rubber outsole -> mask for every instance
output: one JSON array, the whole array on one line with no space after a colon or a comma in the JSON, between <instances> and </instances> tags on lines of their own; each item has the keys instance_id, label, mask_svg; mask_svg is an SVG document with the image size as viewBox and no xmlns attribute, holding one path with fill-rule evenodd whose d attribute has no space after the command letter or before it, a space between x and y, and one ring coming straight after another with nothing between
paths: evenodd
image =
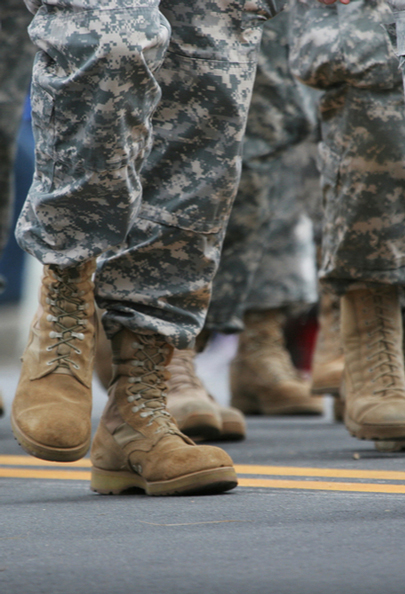
<instances>
[{"instance_id":1,"label":"rubber outsole","mask_svg":"<svg viewBox=\"0 0 405 594\"><path fill-rule=\"evenodd\" d=\"M143 492L148 495L157 496L210 494L221 493L232 489L237 486L237 478L235 470L231 467L225 467L197 472L173 479L165 481L149 482L139 475L130 472L108 471L96 467L92 467L91 474L91 482L90 487L92 491L102 494L109 495L119 495L130 491Z\"/></svg>"},{"instance_id":2,"label":"rubber outsole","mask_svg":"<svg viewBox=\"0 0 405 594\"><path fill-rule=\"evenodd\" d=\"M213 440L218 439L221 433L221 425L219 425L217 420L214 416L206 414L191 414L181 421L177 421L179 428L184 434L191 438L198 438L206 440Z\"/></svg>"},{"instance_id":3,"label":"rubber outsole","mask_svg":"<svg viewBox=\"0 0 405 594\"><path fill-rule=\"evenodd\" d=\"M313 402L303 403L297 403L281 404L278 406L266 406L260 405L257 401L257 397L253 394L246 393L235 396L231 399L231 406L236 408L246 415L280 416L298 415L307 416L318 416L323 414L323 407L319 405L315 398ZM308 401L312 400L308 397Z\"/></svg>"},{"instance_id":4,"label":"rubber outsole","mask_svg":"<svg viewBox=\"0 0 405 594\"><path fill-rule=\"evenodd\" d=\"M33 456L44 460L56 462L71 462L79 460L85 456L90 447L91 437L83 444L80 445L73 448L53 448L39 443L29 437L23 432L19 428L12 415L11 416L11 425L14 436L21 447L29 454Z\"/></svg>"},{"instance_id":5,"label":"rubber outsole","mask_svg":"<svg viewBox=\"0 0 405 594\"><path fill-rule=\"evenodd\" d=\"M346 413L344 420L345 425L351 435L359 439L378 441L390 441L405 440L405 425L374 425L360 424L353 421Z\"/></svg>"},{"instance_id":6,"label":"rubber outsole","mask_svg":"<svg viewBox=\"0 0 405 594\"><path fill-rule=\"evenodd\" d=\"M340 395L340 386L322 386L320 387L311 387L311 395L315 396L330 395L335 397L339 397Z\"/></svg>"}]
</instances>

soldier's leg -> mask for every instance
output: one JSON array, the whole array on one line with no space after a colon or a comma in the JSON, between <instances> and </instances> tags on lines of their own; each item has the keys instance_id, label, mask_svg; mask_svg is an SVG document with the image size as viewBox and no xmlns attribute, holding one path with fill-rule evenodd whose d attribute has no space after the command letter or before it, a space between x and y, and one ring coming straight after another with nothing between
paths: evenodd
<instances>
[{"instance_id":1,"label":"soldier's leg","mask_svg":"<svg viewBox=\"0 0 405 594\"><path fill-rule=\"evenodd\" d=\"M325 212L321 277L324 283L342 295L342 335L345 358L346 425L354 436L369 439L399 439L405 435L405 381L402 346L402 329L398 291L404 283L404 190L404 105L396 58L383 25L390 16L386 3L358 1L346 7L316 9L312 14L317 26L323 27L324 37L308 36L300 40L296 29L298 51L294 54L296 73L314 85L329 87L322 104L322 137L321 154ZM326 70L314 56L315 47L328 66ZM316 43L320 38L328 40L323 52ZM300 25L312 31L311 23L304 19ZM369 45L360 41L359 31L370 41ZM303 58L301 73L299 62L300 54ZM332 37L324 33L329 26ZM307 10L301 2L299 10Z\"/></svg>"},{"instance_id":2,"label":"soldier's leg","mask_svg":"<svg viewBox=\"0 0 405 594\"><path fill-rule=\"evenodd\" d=\"M110 0L100 4L73 0L60 7L44 3L34 17L29 30L31 38L39 48L34 65L32 88L33 129L36 142L36 168L33 183L17 225L17 237L21 246L44 263L44 276L41 291L41 307L33 323L30 342L24 354L21 379L13 405L12 420L14 431L22 445L33 455L63 460L76 459L88 450L90 438L91 382L94 336L94 294L92 278L96 256L108 246L123 240L134 219L141 194L139 168L150 143L151 117L161 92L152 72L161 64L169 37L169 26L159 12L157 1L129 6L121 0Z\"/></svg>"},{"instance_id":3,"label":"soldier's leg","mask_svg":"<svg viewBox=\"0 0 405 594\"><path fill-rule=\"evenodd\" d=\"M224 227L236 190L240 167L240 144L243 134L255 68L258 33L257 29L246 30L242 45L235 19L221 18L223 8L229 17L233 12L232 4L212 4L208 13L204 2L195 1L185 9L163 1L162 8L172 27L172 37L167 58L157 77L162 89L162 100L154 117L155 142L151 155L142 172L144 195L139 222L129 236L131 247L126 253L107 254L108 259L102 263L98 279L99 302L108 310L104 320L107 332L112 333L121 321L143 333L154 332L164 336L177 347L169 371L182 371L188 365L193 339L202 327L209 301L212 278L218 265ZM181 428L194 436L205 438L227 424L227 436L231 436L232 422L217 409L212 415L209 398L203 398L210 427L193 423L194 413L192 405L185 418L178 411L172 398L174 377L169 381L168 410L173 413ZM114 277L115 262L121 266L123 283L115 285L122 297L120 302L112 302L110 292ZM129 311L128 275L138 304ZM257 16L264 5L251 5ZM243 437L244 429L242 422L242 432L231 437ZM200 386L193 384L195 396ZM209 43L200 43L205 36ZM185 111L179 105L188 105ZM196 26L201 33L195 35Z\"/></svg>"},{"instance_id":4,"label":"soldier's leg","mask_svg":"<svg viewBox=\"0 0 405 594\"><path fill-rule=\"evenodd\" d=\"M311 224L308 218L296 214L291 220L274 218L273 223L269 229L267 245L255 275L251 290L245 302L244 329L239 338L237 355L231 363L230 374L230 382L233 405L247 413L272 415L295 414L320 414L323 410L323 403L310 397L310 383L302 378L294 366L285 344L284 335L284 326L288 313L293 313L317 301L315 245L313 241Z\"/></svg>"},{"instance_id":5,"label":"soldier's leg","mask_svg":"<svg viewBox=\"0 0 405 594\"><path fill-rule=\"evenodd\" d=\"M232 365L231 378L232 403L244 411L271 414L290 412L320 412L320 404L309 399L309 383L300 380L282 341L282 308L316 300L314 259L311 264L312 278L304 280L300 271L297 275L283 265L274 270L274 262L300 243L293 230L302 209L301 183L302 165L301 153L306 149L293 146L307 136L311 128L310 111L304 108L304 92L289 73L287 35L288 14L281 14L266 26L260 54L259 66L249 115L244 147L244 161L240 186L227 231L219 270L214 280L214 289L206 325L209 329L226 332L236 332L245 329L240 336L238 354ZM294 256L300 255L294 264L294 271L301 270L302 251L296 248ZM250 369L253 358L262 362L260 371ZM281 400L275 393L275 383L283 386ZM252 322L252 310L261 321ZM265 333L267 340L258 332L259 325ZM314 97L307 97L309 105ZM257 381L251 382L254 374ZM257 351L260 344L260 358Z\"/></svg>"}]
</instances>

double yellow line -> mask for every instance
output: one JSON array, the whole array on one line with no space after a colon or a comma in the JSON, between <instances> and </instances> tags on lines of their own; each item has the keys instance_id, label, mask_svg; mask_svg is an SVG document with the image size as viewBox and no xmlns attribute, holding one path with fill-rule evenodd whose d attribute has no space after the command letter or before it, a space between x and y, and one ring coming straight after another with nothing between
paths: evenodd
<instances>
[{"instance_id":1,"label":"double yellow line","mask_svg":"<svg viewBox=\"0 0 405 594\"><path fill-rule=\"evenodd\" d=\"M235 465L238 474L239 484L242 487L336 491L405 494L405 472L395 471L364 470L321 468L247 465ZM25 456L0 456L0 478L12 478L58 480L90 480L90 460L86 458L72 463L58 463L48 462ZM348 483L343 479L352 479Z\"/></svg>"},{"instance_id":2,"label":"double yellow line","mask_svg":"<svg viewBox=\"0 0 405 594\"><path fill-rule=\"evenodd\" d=\"M355 492L388 493L405 494L405 472L396 471L360 470L325 468L291 467L271 466L238 465L236 469L239 477L239 485L243 487L257 487L279 489L292 489L338 491ZM279 478L267 479L262 476L293 477L305 478L304 480ZM260 478L245 478L241 475L260 475ZM346 482L342 479L352 479L356 482ZM324 479L339 479L333 481ZM372 480L376 482L363 482Z\"/></svg>"}]
</instances>

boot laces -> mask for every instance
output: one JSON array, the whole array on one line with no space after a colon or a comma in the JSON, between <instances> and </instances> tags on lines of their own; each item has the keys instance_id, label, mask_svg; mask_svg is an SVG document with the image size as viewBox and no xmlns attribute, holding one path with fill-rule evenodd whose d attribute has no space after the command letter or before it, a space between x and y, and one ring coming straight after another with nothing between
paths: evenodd
<instances>
[{"instance_id":1,"label":"boot laces","mask_svg":"<svg viewBox=\"0 0 405 594\"><path fill-rule=\"evenodd\" d=\"M159 344L155 337L150 337L146 335L138 335L137 340L132 343L132 347L135 351L135 357L131 362L134 371L128 378L129 386L128 390L129 394L127 398L128 402L136 404L132 407L132 413L139 413L141 418L150 418L146 426L150 426L155 421L159 419L166 421L172 417L166 409L166 393L167 387L166 382L169 376L165 363L168 352L163 341ZM167 430L167 426L164 427L160 425L155 432Z\"/></svg>"},{"instance_id":2,"label":"boot laces","mask_svg":"<svg viewBox=\"0 0 405 594\"><path fill-rule=\"evenodd\" d=\"M384 301L384 291L377 291L373 297L373 312L377 320L377 324L375 329L367 333L372 340L368 345L369 349L374 351L366 358L370 360L378 358L372 367L369 368L369 373L378 372L371 381L374 383L381 379L385 379L389 381L385 386L374 390L373 393L384 393L390 388L394 387L397 379L401 380L403 376L402 370L403 360L396 351L397 342L393 340L393 336L397 330L392 328L392 317L390 314L392 310L390 304ZM365 308L364 313L368 310Z\"/></svg>"},{"instance_id":3,"label":"boot laces","mask_svg":"<svg viewBox=\"0 0 405 594\"><path fill-rule=\"evenodd\" d=\"M50 338L55 339L54 343L46 348L47 352L56 351L56 356L48 361L46 365L52 365L56 362L60 366L68 368L70 365L77 370L81 368L70 356L72 351L80 356L82 351L76 343L85 339L83 330L88 324L86 310L90 307L82 298L86 291L77 291L76 282L70 275L68 270L57 271L50 269L55 280L50 286L49 295L45 300L48 305L51 313L47 315L47 320L53 323L55 329L49 333Z\"/></svg>"}]
</instances>

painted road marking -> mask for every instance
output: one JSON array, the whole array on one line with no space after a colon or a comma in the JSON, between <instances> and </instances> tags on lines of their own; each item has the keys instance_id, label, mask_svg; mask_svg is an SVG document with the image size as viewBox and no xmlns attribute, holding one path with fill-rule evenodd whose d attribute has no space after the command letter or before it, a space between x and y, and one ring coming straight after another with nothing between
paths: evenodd
<instances>
[{"instance_id":1,"label":"painted road marking","mask_svg":"<svg viewBox=\"0 0 405 594\"><path fill-rule=\"evenodd\" d=\"M91 464L90 459L86 458L73 462L63 463L51 462L28 456L9 455L9 456L4 455L0 455L0 466L26 466L45 467L52 466L50 467L69 468L73 467L78 468L90 468Z\"/></svg>"},{"instance_id":2,"label":"painted road marking","mask_svg":"<svg viewBox=\"0 0 405 594\"><path fill-rule=\"evenodd\" d=\"M238 476L238 483L240 487L255 487L279 489L323 490L330 491L363 492L386 493L405 494L405 485L392 484L364 483L326 482L328 481L299 481L260 479L245 479Z\"/></svg>"},{"instance_id":3,"label":"painted road marking","mask_svg":"<svg viewBox=\"0 0 405 594\"><path fill-rule=\"evenodd\" d=\"M345 478L405 481L405 472L399 471L362 470L350 469L328 468L278 466L253 465L235 465L237 474L260 475L297 476L314 477ZM15 456L17 455L3 456L0 455L0 466L24 466L47 467L66 469L67 468L91 468L91 463L90 459L86 458L73 462L65 463L51 462L28 456Z\"/></svg>"},{"instance_id":4,"label":"painted road marking","mask_svg":"<svg viewBox=\"0 0 405 594\"><path fill-rule=\"evenodd\" d=\"M381 480L394 480L405 481L405 472L399 471L388 471L329 468L297 467L271 466L245 465L236 465L237 472L241 474L292 476L340 478L370 479Z\"/></svg>"},{"instance_id":5,"label":"painted road marking","mask_svg":"<svg viewBox=\"0 0 405 594\"><path fill-rule=\"evenodd\" d=\"M259 465L234 465L238 474L239 484L242 487L336 491L405 494L405 472L396 471L368 470L302 467L269 466ZM88 458L69 463L62 463L50 462L26 456L0 456L0 478L13 478L59 480L90 480L90 474L89 470L91 463ZM309 480L314 478L342 479L347 478L357 480L358 482L344 482L340 480L331 481L319 480ZM265 476L290 477L303 477L307 480L277 478L269 479ZM372 481L386 481L384 482L359 482L365 480ZM396 484L391 481L399 481L404 484Z\"/></svg>"}]
</instances>

